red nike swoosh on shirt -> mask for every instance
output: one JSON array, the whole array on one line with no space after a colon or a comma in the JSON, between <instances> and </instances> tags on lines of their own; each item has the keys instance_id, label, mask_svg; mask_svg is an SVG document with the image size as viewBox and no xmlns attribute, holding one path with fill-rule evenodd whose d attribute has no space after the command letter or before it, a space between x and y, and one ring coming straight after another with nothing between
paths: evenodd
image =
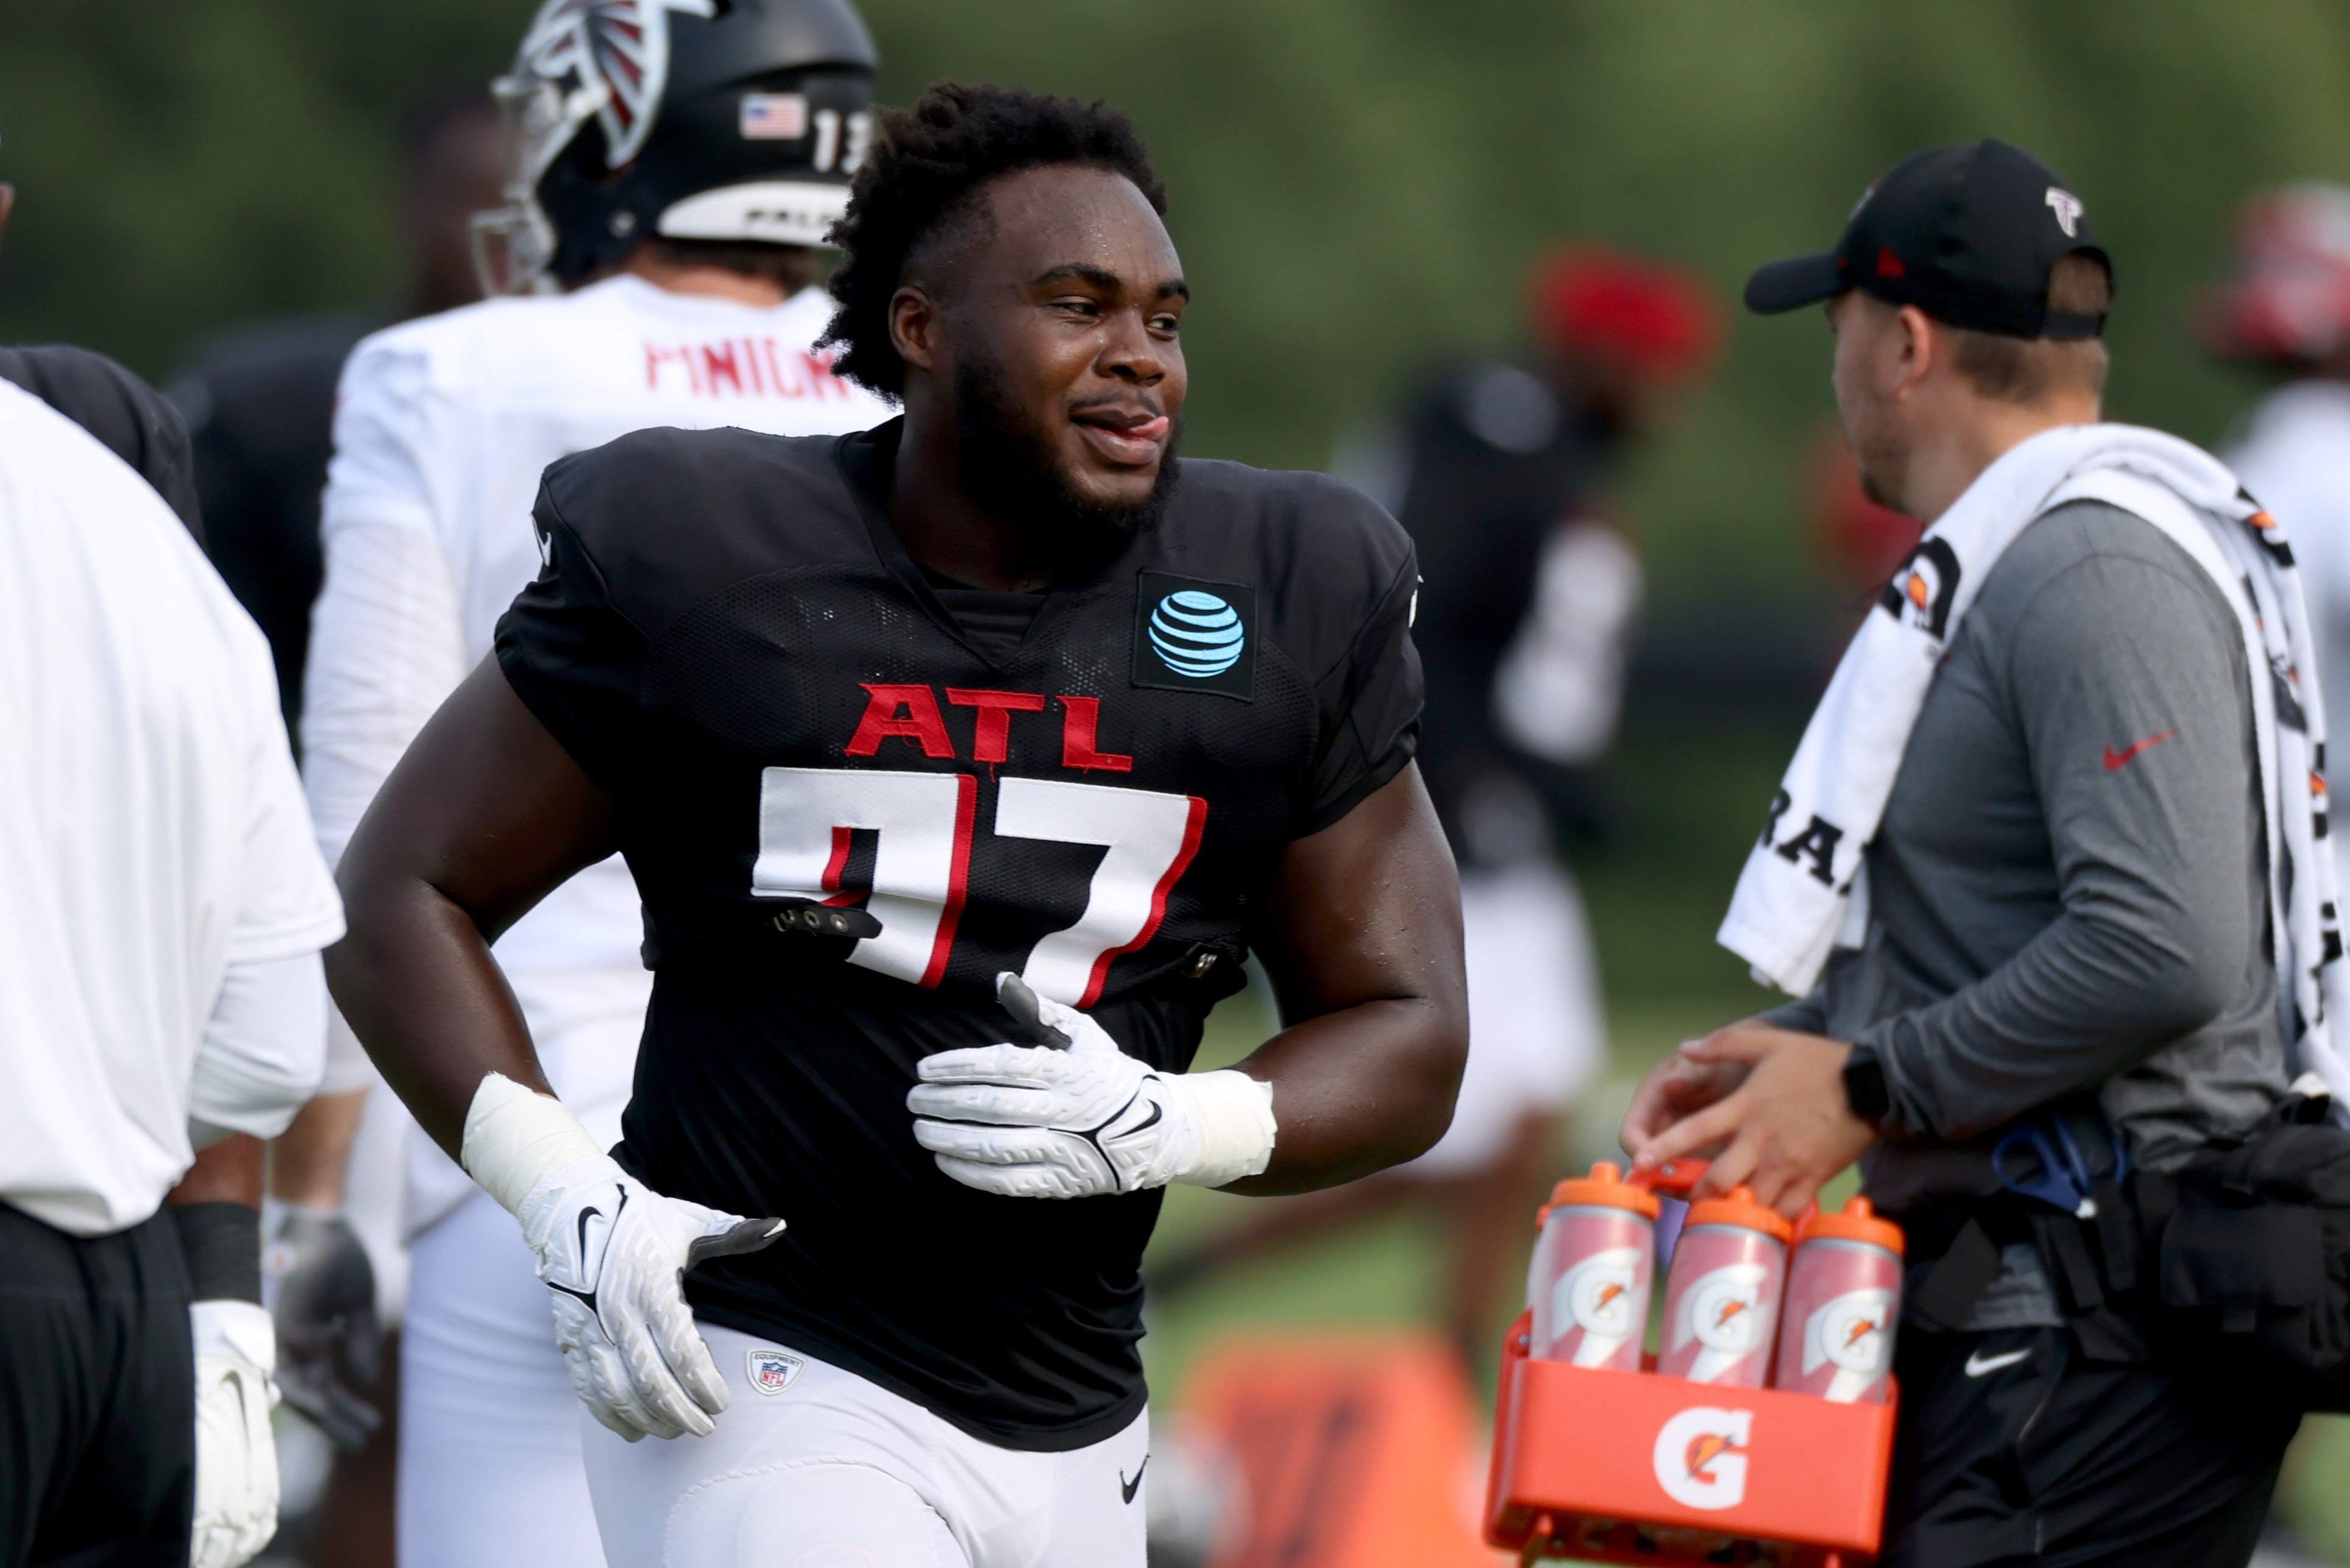
<instances>
[{"instance_id":1,"label":"red nike swoosh on shirt","mask_svg":"<svg viewBox=\"0 0 2350 1568\"><path fill-rule=\"evenodd\" d=\"M2138 741L2118 752L2108 745L2104 752L2104 764L2107 772L2118 771L2142 753L2175 736L2178 732L2173 729Z\"/></svg>"}]
</instances>

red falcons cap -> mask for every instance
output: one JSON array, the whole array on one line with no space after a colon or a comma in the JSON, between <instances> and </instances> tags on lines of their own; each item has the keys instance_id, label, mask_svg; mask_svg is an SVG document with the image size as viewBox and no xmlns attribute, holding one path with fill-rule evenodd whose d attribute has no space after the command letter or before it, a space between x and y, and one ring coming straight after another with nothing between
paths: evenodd
<instances>
[{"instance_id":1,"label":"red falcons cap","mask_svg":"<svg viewBox=\"0 0 2350 1568\"><path fill-rule=\"evenodd\" d=\"M2111 268L2083 204L2054 170L2013 146L1988 139L1970 145L1929 150L1905 160L1864 194L1835 251L1767 265L1751 276L1744 301L1756 313L1777 313L1824 301L1856 287L1895 304L1912 305L1951 325L2026 338L2084 339L2100 335L2105 316L2048 309L2049 279L2057 261L2085 252Z\"/></svg>"}]
</instances>

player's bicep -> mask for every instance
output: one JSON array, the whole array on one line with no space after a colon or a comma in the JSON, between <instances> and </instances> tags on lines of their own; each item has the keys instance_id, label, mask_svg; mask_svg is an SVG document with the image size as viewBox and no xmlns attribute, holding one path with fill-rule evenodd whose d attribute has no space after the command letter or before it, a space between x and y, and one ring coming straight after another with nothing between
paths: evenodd
<instances>
[{"instance_id":1,"label":"player's bicep","mask_svg":"<svg viewBox=\"0 0 2350 1568\"><path fill-rule=\"evenodd\" d=\"M1409 763L1334 824L1288 844L1275 874L1272 910L1258 938L1286 1021L1291 1023L1368 1002L1417 999L1465 1007L1458 873L1417 766Z\"/></svg>"},{"instance_id":2,"label":"player's bicep","mask_svg":"<svg viewBox=\"0 0 2350 1568\"><path fill-rule=\"evenodd\" d=\"M478 665L428 722L386 782L359 826L343 859L341 880L356 929L369 911L405 885L424 884L465 911L490 941L567 878L614 852L615 805L515 692L494 658Z\"/></svg>"}]
</instances>

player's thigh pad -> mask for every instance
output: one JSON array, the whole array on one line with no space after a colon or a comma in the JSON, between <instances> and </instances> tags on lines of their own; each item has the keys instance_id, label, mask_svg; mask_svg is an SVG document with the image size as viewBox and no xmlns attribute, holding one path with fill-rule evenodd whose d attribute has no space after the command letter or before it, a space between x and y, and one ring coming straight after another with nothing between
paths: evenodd
<instances>
[{"instance_id":1,"label":"player's thigh pad","mask_svg":"<svg viewBox=\"0 0 2350 1568\"><path fill-rule=\"evenodd\" d=\"M971 1568L970 1562L936 1511L907 1483L866 1465L815 1460L719 1476L676 1501L663 1533L661 1556L645 1561L646 1568ZM614 1556L615 1568L636 1568L636 1559Z\"/></svg>"},{"instance_id":2,"label":"player's thigh pad","mask_svg":"<svg viewBox=\"0 0 2350 1568\"><path fill-rule=\"evenodd\" d=\"M1146 1415L1109 1439L1067 1453L1009 1450L973 1438L902 1397L800 1351L704 1322L702 1327L731 1399L710 1438L629 1444L581 1417L591 1489L611 1568L1142 1568L1145 1550L1143 1484L1149 1438Z\"/></svg>"}]
</instances>

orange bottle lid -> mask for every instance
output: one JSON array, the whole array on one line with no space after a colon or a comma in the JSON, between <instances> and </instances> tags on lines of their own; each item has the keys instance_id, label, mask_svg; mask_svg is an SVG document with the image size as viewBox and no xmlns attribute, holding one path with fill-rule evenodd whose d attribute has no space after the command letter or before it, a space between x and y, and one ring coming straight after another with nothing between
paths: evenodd
<instances>
[{"instance_id":1,"label":"orange bottle lid","mask_svg":"<svg viewBox=\"0 0 2350 1568\"><path fill-rule=\"evenodd\" d=\"M1737 1226L1762 1231L1785 1244L1794 1233L1789 1221L1773 1210L1757 1203L1751 1189L1743 1185L1734 1188L1727 1197L1701 1200L1691 1205L1686 1222L1690 1227L1711 1224Z\"/></svg>"},{"instance_id":2,"label":"orange bottle lid","mask_svg":"<svg viewBox=\"0 0 2350 1568\"><path fill-rule=\"evenodd\" d=\"M1626 1209L1653 1220L1659 1214L1659 1202L1652 1192L1624 1181L1618 1166L1604 1161L1594 1164L1589 1178L1567 1179L1556 1182L1544 1213L1545 1218L1550 1210L1565 1206L1602 1206Z\"/></svg>"},{"instance_id":3,"label":"orange bottle lid","mask_svg":"<svg viewBox=\"0 0 2350 1568\"><path fill-rule=\"evenodd\" d=\"M1814 1239L1834 1239L1863 1242L1883 1248L1900 1257L1905 1251L1905 1235L1898 1224L1876 1216L1869 1199L1857 1196L1848 1200L1841 1212L1819 1212L1805 1216L1797 1228L1797 1243Z\"/></svg>"}]
</instances>

